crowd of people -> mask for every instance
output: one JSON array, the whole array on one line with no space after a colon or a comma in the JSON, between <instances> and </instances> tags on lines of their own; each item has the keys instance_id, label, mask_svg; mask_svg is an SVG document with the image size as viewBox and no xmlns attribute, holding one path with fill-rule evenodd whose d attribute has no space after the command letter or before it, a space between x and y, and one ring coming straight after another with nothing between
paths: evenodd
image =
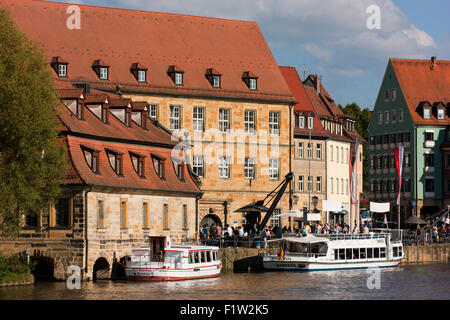
<instances>
[{"instance_id":1,"label":"crowd of people","mask_svg":"<svg viewBox=\"0 0 450 320\"><path fill-rule=\"evenodd\" d=\"M341 234L368 234L369 230L368 225L355 226L351 231L349 225L342 222L334 224L332 223L319 223L311 222L311 224L307 223L303 227L292 229L285 226L281 228L277 226L269 226L264 228L261 232L260 236L262 240L267 240L281 238L283 234L294 234L299 237L303 237L309 234L332 234L336 235ZM252 230L243 226L230 226L227 223L223 229L220 225L212 224L211 226L205 225L199 230L200 240L240 239L239 240L247 239L249 235L249 230L252 236L253 235Z\"/></svg>"},{"instance_id":2,"label":"crowd of people","mask_svg":"<svg viewBox=\"0 0 450 320\"><path fill-rule=\"evenodd\" d=\"M427 242L431 240L431 242L441 242L445 241L445 242L449 240L450 232L450 224L444 222L440 222L435 226L431 229L431 239L429 237L429 233L425 234L424 240ZM417 225L417 229L415 231L415 235L416 237L420 237L423 233L430 229L430 224L428 224L424 226Z\"/></svg>"}]
</instances>

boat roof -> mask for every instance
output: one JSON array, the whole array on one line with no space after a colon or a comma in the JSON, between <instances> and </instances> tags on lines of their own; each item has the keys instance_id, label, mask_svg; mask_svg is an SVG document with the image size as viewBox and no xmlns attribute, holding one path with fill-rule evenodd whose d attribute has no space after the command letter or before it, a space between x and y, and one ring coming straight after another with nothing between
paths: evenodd
<instances>
[{"instance_id":1,"label":"boat roof","mask_svg":"<svg viewBox=\"0 0 450 320\"><path fill-rule=\"evenodd\" d=\"M286 241L300 243L317 243L324 242L326 243L330 241L328 238L322 237L318 237L310 234L304 237L285 237L281 239L271 240L270 240L266 242L275 241Z\"/></svg>"}]
</instances>

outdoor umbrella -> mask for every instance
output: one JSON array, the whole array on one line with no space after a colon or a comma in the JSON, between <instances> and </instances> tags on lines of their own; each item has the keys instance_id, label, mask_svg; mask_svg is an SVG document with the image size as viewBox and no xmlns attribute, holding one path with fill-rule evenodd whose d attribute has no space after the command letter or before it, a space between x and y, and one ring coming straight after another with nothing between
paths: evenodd
<instances>
[{"instance_id":1,"label":"outdoor umbrella","mask_svg":"<svg viewBox=\"0 0 450 320\"><path fill-rule=\"evenodd\" d=\"M418 225L427 224L427 222L420 218L416 216L413 215L409 217L405 222L407 224L414 224Z\"/></svg>"}]
</instances>

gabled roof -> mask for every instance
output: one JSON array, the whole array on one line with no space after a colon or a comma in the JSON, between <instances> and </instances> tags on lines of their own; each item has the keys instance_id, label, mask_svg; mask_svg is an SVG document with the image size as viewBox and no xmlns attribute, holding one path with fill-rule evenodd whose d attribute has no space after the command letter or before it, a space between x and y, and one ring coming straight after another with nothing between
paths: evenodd
<instances>
[{"instance_id":1,"label":"gabled roof","mask_svg":"<svg viewBox=\"0 0 450 320\"><path fill-rule=\"evenodd\" d=\"M429 120L424 119L416 110L420 102L428 102L432 105L438 102L442 102L446 107L450 101L450 61L446 60L436 60L435 66L431 60L399 59L391 59L390 60L403 95L413 120L417 124L433 124L448 125L450 118L446 116L446 120L439 120L434 116Z\"/></svg>"},{"instance_id":2,"label":"gabled roof","mask_svg":"<svg viewBox=\"0 0 450 320\"><path fill-rule=\"evenodd\" d=\"M314 113L314 119L313 130L311 130L311 134L315 136L327 136L329 135L322 126L319 118L314 107L309 99L301 80L295 68L293 67L284 67L280 66L281 73L282 73L286 82L294 97L297 101L297 103L294 107L294 113ZM309 134L309 130L307 128L303 129L296 127L294 129L294 134Z\"/></svg>"},{"instance_id":3,"label":"gabled roof","mask_svg":"<svg viewBox=\"0 0 450 320\"><path fill-rule=\"evenodd\" d=\"M52 57L61 56L69 63L68 79L63 80L70 82L81 77L92 84L92 88L100 88L114 91L119 83L123 92L146 92L160 94L171 94L183 96L214 97L271 101L289 104L294 100L279 70L276 62L257 24L252 22L201 17L185 15L78 5L81 9L81 29L70 30L66 25L69 15L65 12L70 4L52 2L23 0L0 0L0 6L10 11L12 17L20 30L43 45L46 54L49 58L49 64ZM105 60L110 68L108 81L99 80L92 67L95 60ZM207 68L214 68L221 71L222 75L221 81L222 89L212 88L204 74ZM130 66L137 62L147 67L147 83L138 83L130 70ZM183 87L175 85L168 74L168 68L173 65L184 71ZM258 76L258 90L250 91L242 78L243 73L248 71Z\"/></svg>"}]
</instances>

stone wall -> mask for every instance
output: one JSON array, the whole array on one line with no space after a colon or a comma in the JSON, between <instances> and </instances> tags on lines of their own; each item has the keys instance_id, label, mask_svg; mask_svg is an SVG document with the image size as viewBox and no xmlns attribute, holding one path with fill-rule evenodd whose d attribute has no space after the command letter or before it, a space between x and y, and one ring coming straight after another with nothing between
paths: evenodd
<instances>
[{"instance_id":1,"label":"stone wall","mask_svg":"<svg viewBox=\"0 0 450 320\"><path fill-rule=\"evenodd\" d=\"M450 244L435 244L433 245L407 246L404 247L405 259L401 261L404 264L427 263L449 262Z\"/></svg>"}]
</instances>

